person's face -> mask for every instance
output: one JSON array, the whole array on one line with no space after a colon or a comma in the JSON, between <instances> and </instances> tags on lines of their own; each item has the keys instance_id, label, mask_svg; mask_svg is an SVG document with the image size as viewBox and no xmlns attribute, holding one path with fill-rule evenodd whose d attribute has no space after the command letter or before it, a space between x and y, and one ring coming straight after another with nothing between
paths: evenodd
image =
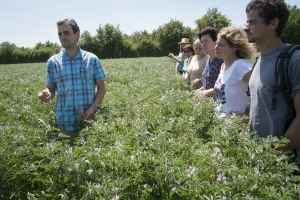
<instances>
[{"instance_id":1,"label":"person's face","mask_svg":"<svg viewBox=\"0 0 300 200\"><path fill-rule=\"evenodd\" d=\"M207 35L203 35L201 38L201 43L203 51L203 52L208 53L210 53L214 51L215 43L212 39L209 34L205 34Z\"/></svg>"},{"instance_id":2,"label":"person's face","mask_svg":"<svg viewBox=\"0 0 300 200\"><path fill-rule=\"evenodd\" d=\"M79 31L74 34L72 29L70 25L63 24L58 26L58 34L61 44L65 49L69 49L75 45L77 44L77 40L79 37Z\"/></svg>"},{"instance_id":3,"label":"person's face","mask_svg":"<svg viewBox=\"0 0 300 200\"><path fill-rule=\"evenodd\" d=\"M198 55L202 55L203 53L201 42L196 42L198 43L195 43L193 47L194 49L195 54Z\"/></svg>"},{"instance_id":4,"label":"person's face","mask_svg":"<svg viewBox=\"0 0 300 200\"><path fill-rule=\"evenodd\" d=\"M269 31L267 27L269 26L265 25L263 19L260 17L257 9L253 9L255 10L251 10L247 15L247 24L246 24L244 29L247 34L248 38L248 42L253 43L260 43L260 41L267 39L268 39Z\"/></svg>"},{"instance_id":5,"label":"person's face","mask_svg":"<svg viewBox=\"0 0 300 200\"><path fill-rule=\"evenodd\" d=\"M225 60L227 59L225 58L229 58L232 54L233 53L235 52L235 48L229 46L229 45L225 39L224 39L220 36L218 36L216 43L216 45L214 49L215 49L215 53L216 57L221 58Z\"/></svg>"},{"instance_id":6,"label":"person's face","mask_svg":"<svg viewBox=\"0 0 300 200\"><path fill-rule=\"evenodd\" d=\"M189 56L190 58L193 54L192 50L191 50L187 48L185 48L184 53L185 53L185 57L189 58Z\"/></svg>"}]
</instances>

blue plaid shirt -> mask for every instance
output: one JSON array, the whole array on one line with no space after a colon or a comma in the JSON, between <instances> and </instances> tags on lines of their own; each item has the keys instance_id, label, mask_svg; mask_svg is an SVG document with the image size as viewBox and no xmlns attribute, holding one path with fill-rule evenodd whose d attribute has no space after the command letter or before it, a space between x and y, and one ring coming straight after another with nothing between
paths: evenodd
<instances>
[{"instance_id":1,"label":"blue plaid shirt","mask_svg":"<svg viewBox=\"0 0 300 200\"><path fill-rule=\"evenodd\" d=\"M94 101L95 95L95 85L97 81L106 79L106 75L98 58L98 57L93 54L78 48L78 52L75 58L72 61L67 55L65 49L63 49L57 54L51 57L47 62L47 76L46 81L47 85L56 86L57 99L56 106L56 125L62 130L73 131L82 129L82 118L85 111L91 106Z\"/></svg>"}]
</instances>

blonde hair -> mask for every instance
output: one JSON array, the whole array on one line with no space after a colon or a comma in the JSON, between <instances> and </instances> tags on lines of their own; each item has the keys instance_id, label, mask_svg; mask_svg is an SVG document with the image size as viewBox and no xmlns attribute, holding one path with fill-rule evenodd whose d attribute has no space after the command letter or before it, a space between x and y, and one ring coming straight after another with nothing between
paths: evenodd
<instances>
[{"instance_id":1,"label":"blonde hair","mask_svg":"<svg viewBox=\"0 0 300 200\"><path fill-rule=\"evenodd\" d=\"M236 48L236 53L239 58L250 59L253 55L255 51L255 47L250 43L248 42L246 34L244 31L244 30L234 27L230 26L231 27L226 27L221 29L218 34L218 35L226 41L230 47Z\"/></svg>"}]
</instances>

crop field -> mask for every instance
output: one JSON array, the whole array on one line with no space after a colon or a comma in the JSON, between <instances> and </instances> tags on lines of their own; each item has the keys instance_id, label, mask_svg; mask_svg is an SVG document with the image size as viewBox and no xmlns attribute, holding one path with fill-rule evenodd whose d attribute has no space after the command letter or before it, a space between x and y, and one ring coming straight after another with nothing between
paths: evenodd
<instances>
[{"instance_id":1,"label":"crop field","mask_svg":"<svg viewBox=\"0 0 300 200\"><path fill-rule=\"evenodd\" d=\"M213 107L214 102L209 98L193 98L193 87L187 84L180 76L174 73L174 63L167 57L159 58L112 59L100 60L107 74L106 87L107 93L94 122L82 130L74 146L69 146L63 136L55 126L55 99L49 103L41 103L36 94L45 87L46 63L30 64L0 65L0 199L39 199L43 200L47 199L120 200L131 200L205 199L209 200L222 199L289 199L293 200L300 199L300 177L292 174L298 168L292 163L290 154L275 151L271 146L282 146L286 141L274 138L261 139L249 132L248 125L243 123L241 117L233 116L222 119L216 119Z\"/></svg>"}]
</instances>

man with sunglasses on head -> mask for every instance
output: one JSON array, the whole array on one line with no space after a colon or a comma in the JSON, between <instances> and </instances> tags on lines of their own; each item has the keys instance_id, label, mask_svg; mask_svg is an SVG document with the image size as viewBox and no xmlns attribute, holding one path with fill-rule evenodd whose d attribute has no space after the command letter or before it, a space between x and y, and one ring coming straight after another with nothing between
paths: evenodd
<instances>
[{"instance_id":1,"label":"man with sunglasses on head","mask_svg":"<svg viewBox=\"0 0 300 200\"><path fill-rule=\"evenodd\" d=\"M57 22L58 34L62 47L63 47L59 53L51 57L47 62L46 88L37 95L44 102L48 102L53 99L57 92L56 113L56 123L61 132L70 137L70 144L72 145L86 121L94 118L95 112L102 101L106 92L104 81L106 79L106 75L98 57L91 53L80 49L77 43L80 36L80 31L79 27L74 19L68 18ZM98 87L95 94L95 84Z\"/></svg>"}]
</instances>

